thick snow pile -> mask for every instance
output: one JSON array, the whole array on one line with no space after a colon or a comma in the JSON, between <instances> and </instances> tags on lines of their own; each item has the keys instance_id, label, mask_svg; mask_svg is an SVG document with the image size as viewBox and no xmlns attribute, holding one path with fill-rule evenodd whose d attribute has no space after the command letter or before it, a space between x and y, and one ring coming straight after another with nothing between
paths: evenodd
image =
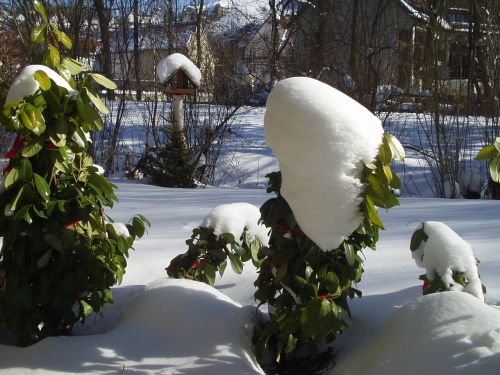
<instances>
[{"instance_id":1,"label":"thick snow pile","mask_svg":"<svg viewBox=\"0 0 500 375\"><path fill-rule=\"evenodd\" d=\"M46 73L49 78L58 86L66 89L71 94L75 95L78 92L72 88L66 80L53 70L43 65L29 65L24 68L10 87L6 98L5 105L7 105L17 100L20 100L35 93L40 88L39 83L35 80L34 75L36 72L40 70Z\"/></svg>"},{"instance_id":2,"label":"thick snow pile","mask_svg":"<svg viewBox=\"0 0 500 375\"><path fill-rule=\"evenodd\" d=\"M157 65L157 75L159 79L162 84L171 78L179 69L183 69L190 79L196 86L200 86L201 82L201 73L198 67L188 58L182 54L178 53L174 53L162 59Z\"/></svg>"},{"instance_id":3,"label":"thick snow pile","mask_svg":"<svg viewBox=\"0 0 500 375\"><path fill-rule=\"evenodd\" d=\"M498 375L500 367L500 311L479 301L469 294L456 292L443 292L424 296L398 310L379 335L337 365L330 374L339 375L394 375L449 374L453 373L464 374Z\"/></svg>"},{"instance_id":4,"label":"thick snow pile","mask_svg":"<svg viewBox=\"0 0 500 375\"><path fill-rule=\"evenodd\" d=\"M164 279L152 284L130 303L120 322L109 332L96 335L48 338L28 348L22 348L0 345L1 374L51 373L126 374L132 373L145 374L159 373L178 374L263 374L255 359L251 342L254 321L253 308L244 308L217 290L205 284L188 280Z\"/></svg>"},{"instance_id":5,"label":"thick snow pile","mask_svg":"<svg viewBox=\"0 0 500 375\"><path fill-rule=\"evenodd\" d=\"M437 276L443 281L449 285L451 290L462 291L469 293L484 301L484 296L482 290L481 282L478 275L476 261L470 244L464 240L455 232L443 222L431 221L425 221L417 230L422 229L428 237L427 240L422 240L419 247L412 252L412 256L418 266L426 269L426 276L430 281L434 280ZM463 273L469 283L464 287L453 280L452 275L453 271Z\"/></svg>"},{"instance_id":6,"label":"thick snow pile","mask_svg":"<svg viewBox=\"0 0 500 375\"><path fill-rule=\"evenodd\" d=\"M360 224L362 217L359 211L360 197L363 187L359 179L363 167L361 161L371 162L375 157L382 139L383 130L379 119L358 103L334 88L314 79L302 77L294 77L279 82L272 91L268 99L265 120L265 134L267 143L271 146L279 162L282 175L282 185L281 192L293 211L298 223L307 235L323 250L330 250L338 247L345 237L353 232Z\"/></svg>"},{"instance_id":7,"label":"thick snow pile","mask_svg":"<svg viewBox=\"0 0 500 375\"><path fill-rule=\"evenodd\" d=\"M213 229L215 235L219 235L225 233L232 233L236 241L240 243L240 237L245 227L251 237L256 238L263 244L267 246L269 241L268 228L262 224L258 223L260 216L260 209L253 205L248 203L233 203L220 205L209 212L202 222L201 226L205 228L209 228Z\"/></svg>"}]
</instances>

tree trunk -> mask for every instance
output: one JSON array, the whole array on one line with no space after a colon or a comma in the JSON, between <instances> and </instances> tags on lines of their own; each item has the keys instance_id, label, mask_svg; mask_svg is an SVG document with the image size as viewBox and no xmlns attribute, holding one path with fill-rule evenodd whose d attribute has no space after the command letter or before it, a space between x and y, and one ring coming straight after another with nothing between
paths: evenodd
<instances>
[{"instance_id":1,"label":"tree trunk","mask_svg":"<svg viewBox=\"0 0 500 375\"><path fill-rule=\"evenodd\" d=\"M204 5L204 0L200 0L196 23L196 62L197 66L201 69L202 63L202 52L201 35L202 17Z\"/></svg>"},{"instance_id":2,"label":"tree trunk","mask_svg":"<svg viewBox=\"0 0 500 375\"><path fill-rule=\"evenodd\" d=\"M133 0L133 29L134 57L133 55L134 61L134 73L136 85L136 100L141 101L142 94L141 85L141 64L140 59L139 36L139 0Z\"/></svg>"},{"instance_id":3,"label":"tree trunk","mask_svg":"<svg viewBox=\"0 0 500 375\"><path fill-rule=\"evenodd\" d=\"M102 64L101 69L103 74L108 77L112 79L111 51L110 40L110 32L109 25L111 17L112 1L108 10L105 6L104 0L93 0L96 11L98 18L102 46L101 59ZM113 91L108 91L108 98L112 100L114 99Z\"/></svg>"}]
</instances>

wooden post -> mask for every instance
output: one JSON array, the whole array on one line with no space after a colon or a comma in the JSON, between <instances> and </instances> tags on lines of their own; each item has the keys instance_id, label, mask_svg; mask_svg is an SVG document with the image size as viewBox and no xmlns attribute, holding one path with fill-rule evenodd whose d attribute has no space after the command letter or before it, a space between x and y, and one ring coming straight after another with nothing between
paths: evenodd
<instances>
[{"instance_id":1,"label":"wooden post","mask_svg":"<svg viewBox=\"0 0 500 375\"><path fill-rule=\"evenodd\" d=\"M178 132L182 139L182 141L187 147L187 143L184 131L184 118L183 103L184 95L173 95L172 101L173 111L173 122L174 130Z\"/></svg>"}]
</instances>

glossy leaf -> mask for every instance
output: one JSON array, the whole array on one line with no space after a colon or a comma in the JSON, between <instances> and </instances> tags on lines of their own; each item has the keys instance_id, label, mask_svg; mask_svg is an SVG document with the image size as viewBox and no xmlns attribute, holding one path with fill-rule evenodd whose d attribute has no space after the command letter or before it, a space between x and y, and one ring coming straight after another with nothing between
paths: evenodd
<instances>
[{"instance_id":1,"label":"glossy leaf","mask_svg":"<svg viewBox=\"0 0 500 375\"><path fill-rule=\"evenodd\" d=\"M422 241L424 241L424 242L428 240L428 236L425 232L423 227L419 229L415 230L413 234L412 235L410 242L410 250L413 251L417 250L421 245Z\"/></svg>"},{"instance_id":2,"label":"glossy leaf","mask_svg":"<svg viewBox=\"0 0 500 375\"><path fill-rule=\"evenodd\" d=\"M36 189L40 196L46 201L49 199L51 193L49 185L45 179L43 177L36 173L33 174Z\"/></svg>"},{"instance_id":3,"label":"glossy leaf","mask_svg":"<svg viewBox=\"0 0 500 375\"><path fill-rule=\"evenodd\" d=\"M34 8L42 17L45 22L48 22L48 20L44 5L43 4L40 0L34 0L33 3Z\"/></svg>"},{"instance_id":4,"label":"glossy leaf","mask_svg":"<svg viewBox=\"0 0 500 375\"><path fill-rule=\"evenodd\" d=\"M489 145L480 150L476 156L477 161L478 160L489 160L493 158L497 155L499 154L499 152L495 146L496 145Z\"/></svg>"},{"instance_id":5,"label":"glossy leaf","mask_svg":"<svg viewBox=\"0 0 500 375\"><path fill-rule=\"evenodd\" d=\"M489 164L489 169L490 175L492 180L498 183L500 183L500 155L498 155L498 156L492 159Z\"/></svg>"},{"instance_id":6,"label":"glossy leaf","mask_svg":"<svg viewBox=\"0 0 500 375\"><path fill-rule=\"evenodd\" d=\"M88 70L86 66L82 63L78 61L68 57L65 57L62 61L61 65L63 65L70 71L72 75L77 75Z\"/></svg>"},{"instance_id":7,"label":"glossy leaf","mask_svg":"<svg viewBox=\"0 0 500 375\"><path fill-rule=\"evenodd\" d=\"M88 97L91 101L101 113L105 114L109 114L109 110L106 106L104 102L96 95L86 88L85 87L85 92Z\"/></svg>"},{"instance_id":8,"label":"glossy leaf","mask_svg":"<svg viewBox=\"0 0 500 375\"><path fill-rule=\"evenodd\" d=\"M47 74L43 71L41 70L39 70L34 73L34 77L35 79L39 84L43 91L46 91L50 89L51 85L51 81Z\"/></svg>"},{"instance_id":9,"label":"glossy leaf","mask_svg":"<svg viewBox=\"0 0 500 375\"><path fill-rule=\"evenodd\" d=\"M44 41L47 37L47 25L43 24L39 26L35 28L34 28L30 34L30 39L32 43L40 43Z\"/></svg>"},{"instance_id":10,"label":"glossy leaf","mask_svg":"<svg viewBox=\"0 0 500 375\"><path fill-rule=\"evenodd\" d=\"M113 90L117 89L117 86L114 82L102 75L97 73L90 73L90 75L94 80L96 82L102 86L108 89Z\"/></svg>"}]
</instances>

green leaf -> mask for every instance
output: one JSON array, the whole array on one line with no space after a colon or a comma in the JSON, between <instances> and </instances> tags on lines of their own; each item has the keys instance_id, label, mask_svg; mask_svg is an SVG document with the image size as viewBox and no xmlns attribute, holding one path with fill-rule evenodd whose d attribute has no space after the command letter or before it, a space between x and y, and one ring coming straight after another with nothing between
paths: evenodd
<instances>
[{"instance_id":1,"label":"green leaf","mask_svg":"<svg viewBox=\"0 0 500 375\"><path fill-rule=\"evenodd\" d=\"M5 182L4 183L6 188L8 188L14 184L18 181L20 177L17 168L12 168L14 169L11 169L5 178Z\"/></svg>"},{"instance_id":2,"label":"green leaf","mask_svg":"<svg viewBox=\"0 0 500 375\"><path fill-rule=\"evenodd\" d=\"M30 39L32 43L40 43L44 41L46 39L47 35L47 26L44 24L41 25L36 27L31 31L30 35Z\"/></svg>"},{"instance_id":3,"label":"green leaf","mask_svg":"<svg viewBox=\"0 0 500 375\"><path fill-rule=\"evenodd\" d=\"M117 86L114 82L102 75L97 73L90 73L90 75L94 80L96 82L102 86L108 89L113 90L117 89Z\"/></svg>"},{"instance_id":4,"label":"green leaf","mask_svg":"<svg viewBox=\"0 0 500 375\"><path fill-rule=\"evenodd\" d=\"M294 351L296 347L297 340L291 333L288 338L287 344L284 349L285 353L290 353Z\"/></svg>"},{"instance_id":5,"label":"green leaf","mask_svg":"<svg viewBox=\"0 0 500 375\"><path fill-rule=\"evenodd\" d=\"M47 182L43 177L36 173L33 174L34 178L36 189L42 198L46 201L49 199L51 191L50 190L49 184Z\"/></svg>"},{"instance_id":6,"label":"green leaf","mask_svg":"<svg viewBox=\"0 0 500 375\"><path fill-rule=\"evenodd\" d=\"M54 46L55 45L49 44L48 48L49 52L50 60L53 66L55 67L59 65L61 60L60 59L60 55L59 50Z\"/></svg>"},{"instance_id":7,"label":"green leaf","mask_svg":"<svg viewBox=\"0 0 500 375\"><path fill-rule=\"evenodd\" d=\"M281 281L286 277L288 269L288 262L283 262L285 263L280 264L277 271L276 275L276 279L277 281Z\"/></svg>"},{"instance_id":8,"label":"green leaf","mask_svg":"<svg viewBox=\"0 0 500 375\"><path fill-rule=\"evenodd\" d=\"M43 237L45 242L51 247L58 251L59 253L63 254L64 249L63 244L61 240L57 235L50 233L48 233Z\"/></svg>"},{"instance_id":9,"label":"green leaf","mask_svg":"<svg viewBox=\"0 0 500 375\"><path fill-rule=\"evenodd\" d=\"M88 69L85 65L78 61L68 57L65 57L62 61L62 65L63 65L70 71L72 75L77 75L83 72L88 70Z\"/></svg>"},{"instance_id":10,"label":"green leaf","mask_svg":"<svg viewBox=\"0 0 500 375\"><path fill-rule=\"evenodd\" d=\"M68 50L71 49L72 49L72 43L71 39L66 33L62 32L61 33L61 37L60 41Z\"/></svg>"},{"instance_id":11,"label":"green leaf","mask_svg":"<svg viewBox=\"0 0 500 375\"><path fill-rule=\"evenodd\" d=\"M33 2L33 6L36 11L40 14L45 22L48 22L48 20L46 12L42 2L38 0L34 0Z\"/></svg>"},{"instance_id":12,"label":"green leaf","mask_svg":"<svg viewBox=\"0 0 500 375\"><path fill-rule=\"evenodd\" d=\"M366 196L365 199L365 206L367 215L369 220L376 226L382 229L384 228L383 223L380 218L376 210L372 199L368 196Z\"/></svg>"},{"instance_id":13,"label":"green leaf","mask_svg":"<svg viewBox=\"0 0 500 375\"><path fill-rule=\"evenodd\" d=\"M32 157L39 153L43 148L43 143L42 145L41 141L37 141L37 142L29 144L24 147L22 152L22 156L28 158Z\"/></svg>"},{"instance_id":14,"label":"green leaf","mask_svg":"<svg viewBox=\"0 0 500 375\"><path fill-rule=\"evenodd\" d=\"M391 163L391 162L393 158L392 151L389 145L385 142L384 142L380 144L379 148L378 157L381 163L386 165Z\"/></svg>"},{"instance_id":15,"label":"green leaf","mask_svg":"<svg viewBox=\"0 0 500 375\"><path fill-rule=\"evenodd\" d=\"M348 243L344 242L344 249L347 261L350 266L353 266L356 260L355 253L353 245Z\"/></svg>"},{"instance_id":16,"label":"green leaf","mask_svg":"<svg viewBox=\"0 0 500 375\"><path fill-rule=\"evenodd\" d=\"M256 239L250 243L250 250L252 259L256 262L258 262L259 261L258 256L260 248L260 242Z\"/></svg>"},{"instance_id":17,"label":"green leaf","mask_svg":"<svg viewBox=\"0 0 500 375\"><path fill-rule=\"evenodd\" d=\"M218 271L221 277L222 277L224 273L227 266L227 260L225 259L224 261L220 263L218 267Z\"/></svg>"},{"instance_id":18,"label":"green leaf","mask_svg":"<svg viewBox=\"0 0 500 375\"><path fill-rule=\"evenodd\" d=\"M110 113L104 102L96 95L86 88L84 88L84 91L88 97L91 101L101 113L105 114L109 114Z\"/></svg>"},{"instance_id":19,"label":"green leaf","mask_svg":"<svg viewBox=\"0 0 500 375\"><path fill-rule=\"evenodd\" d=\"M34 77L35 79L39 84L43 91L47 91L50 89L51 85L51 81L47 74L43 71L41 70L39 70L34 73Z\"/></svg>"},{"instance_id":20,"label":"green leaf","mask_svg":"<svg viewBox=\"0 0 500 375\"><path fill-rule=\"evenodd\" d=\"M489 164L489 169L490 175L493 181L500 183L500 155L498 155L498 156L491 160Z\"/></svg>"},{"instance_id":21,"label":"green leaf","mask_svg":"<svg viewBox=\"0 0 500 375\"><path fill-rule=\"evenodd\" d=\"M243 264L240 259L236 256L234 255L230 255L229 257L231 266L233 270L236 274L241 274L243 270Z\"/></svg>"},{"instance_id":22,"label":"green leaf","mask_svg":"<svg viewBox=\"0 0 500 375\"><path fill-rule=\"evenodd\" d=\"M42 268L46 266L50 260L51 259L52 251L53 250L47 250L37 261L37 266L38 268Z\"/></svg>"},{"instance_id":23,"label":"green leaf","mask_svg":"<svg viewBox=\"0 0 500 375\"><path fill-rule=\"evenodd\" d=\"M26 204L18 210L17 211L14 217L15 220L18 221L23 220L29 224L31 224L33 220L32 219L31 214L30 216L29 211L33 206L30 204Z\"/></svg>"},{"instance_id":24,"label":"green leaf","mask_svg":"<svg viewBox=\"0 0 500 375\"><path fill-rule=\"evenodd\" d=\"M93 311L93 309L91 305L89 304L84 300L80 300L80 303L83 311L83 315L85 318L91 315Z\"/></svg>"},{"instance_id":25,"label":"green leaf","mask_svg":"<svg viewBox=\"0 0 500 375\"><path fill-rule=\"evenodd\" d=\"M396 137L389 133L384 133L384 139L390 147L393 158L396 158L402 161L403 160L405 159L405 152L404 148L400 142Z\"/></svg>"},{"instance_id":26,"label":"green leaf","mask_svg":"<svg viewBox=\"0 0 500 375\"><path fill-rule=\"evenodd\" d=\"M499 152L495 146L496 145L489 145L480 150L476 156L476 160L489 160L493 158L497 155L499 154Z\"/></svg>"},{"instance_id":27,"label":"green leaf","mask_svg":"<svg viewBox=\"0 0 500 375\"><path fill-rule=\"evenodd\" d=\"M27 181L31 180L32 176L32 171L33 173L31 162L27 159L22 159L19 164L16 168L19 172L19 176L22 180Z\"/></svg>"},{"instance_id":28,"label":"green leaf","mask_svg":"<svg viewBox=\"0 0 500 375\"><path fill-rule=\"evenodd\" d=\"M428 240L428 236L425 232L423 226L422 228L415 230L411 238L410 245L410 250L413 251L417 250L420 246L422 241L426 241Z\"/></svg>"},{"instance_id":29,"label":"green leaf","mask_svg":"<svg viewBox=\"0 0 500 375\"><path fill-rule=\"evenodd\" d=\"M497 151L500 152L500 137L497 137L494 142L494 145Z\"/></svg>"},{"instance_id":30,"label":"green leaf","mask_svg":"<svg viewBox=\"0 0 500 375\"><path fill-rule=\"evenodd\" d=\"M67 49L71 49L72 47L72 42L68 35L58 29L56 25L52 24L51 25L52 29L55 34L56 34L57 40L63 44Z\"/></svg>"}]
</instances>

